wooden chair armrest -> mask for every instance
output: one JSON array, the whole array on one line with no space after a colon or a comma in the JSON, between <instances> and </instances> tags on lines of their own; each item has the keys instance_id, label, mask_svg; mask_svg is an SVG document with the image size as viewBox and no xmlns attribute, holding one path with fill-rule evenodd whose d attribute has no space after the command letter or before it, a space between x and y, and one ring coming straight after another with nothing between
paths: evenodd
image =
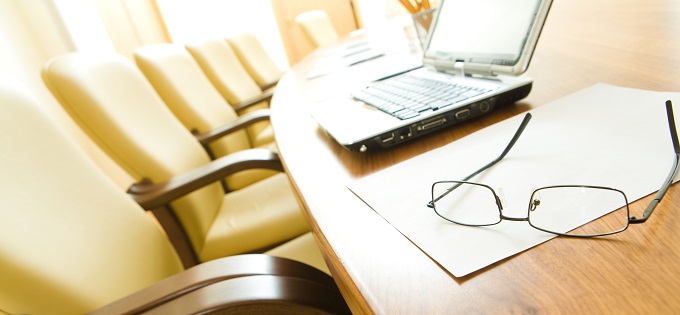
<instances>
[{"instance_id":1,"label":"wooden chair armrest","mask_svg":"<svg viewBox=\"0 0 680 315\"><path fill-rule=\"evenodd\" d=\"M208 293L200 290L204 288L222 282L229 282L232 286L237 284L229 280L240 278L248 279L253 276L265 275L285 278L313 284L321 292L326 292L326 298L332 300L341 296L332 278L323 272L305 264L288 259L259 254L233 256L206 262L186 270L96 310L90 313L95 315L106 314L133 314L145 312L158 307L163 308L164 303L176 308L178 304L167 304L172 300L182 299L189 294L194 299L206 299L216 303L227 303L243 296L230 291L225 291L212 297L203 296ZM236 291L249 290L254 285L247 279L237 285ZM257 290L271 291L271 287L263 286ZM180 302L178 306L182 307L185 302ZM286 296L294 293L281 293ZM259 281L259 285L263 285L263 281ZM195 302L190 306L195 307ZM254 300L258 296L252 296Z\"/></svg>"},{"instance_id":2,"label":"wooden chair armrest","mask_svg":"<svg viewBox=\"0 0 680 315\"><path fill-rule=\"evenodd\" d=\"M258 95L259 96L244 101L237 104L233 104L232 106L237 112L245 109L251 106L259 103L263 101L270 101L273 95L275 89L273 87L262 92L262 94Z\"/></svg>"},{"instance_id":3,"label":"wooden chair armrest","mask_svg":"<svg viewBox=\"0 0 680 315\"><path fill-rule=\"evenodd\" d=\"M271 151L266 149L249 149L247 150L239 151L217 159L190 171L174 177L164 182L158 183L152 183L149 181L143 181L130 187L127 192L133 199L145 209L152 209L163 206L174 200L202 187L212 183L223 179L227 176L243 170L257 168L270 169L283 172L283 166L277 153Z\"/></svg>"},{"instance_id":4,"label":"wooden chair armrest","mask_svg":"<svg viewBox=\"0 0 680 315\"><path fill-rule=\"evenodd\" d=\"M199 142L205 147L211 142L231 133L260 121L267 120L270 118L270 109L260 109L245 114L239 117L235 120L213 129L207 132L200 134L195 133L194 135Z\"/></svg>"},{"instance_id":5,"label":"wooden chair armrest","mask_svg":"<svg viewBox=\"0 0 680 315\"><path fill-rule=\"evenodd\" d=\"M347 306L338 291L299 278L267 275L259 275L227 280L207 286L171 301L144 314L167 314L171 312L179 314L201 314L211 312L223 314L351 314Z\"/></svg>"}]
</instances>

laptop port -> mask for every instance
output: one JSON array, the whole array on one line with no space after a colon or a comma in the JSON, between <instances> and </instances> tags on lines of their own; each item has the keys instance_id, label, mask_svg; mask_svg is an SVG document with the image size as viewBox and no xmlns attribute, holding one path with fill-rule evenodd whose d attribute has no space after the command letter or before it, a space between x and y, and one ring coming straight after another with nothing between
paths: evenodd
<instances>
[{"instance_id":1,"label":"laptop port","mask_svg":"<svg viewBox=\"0 0 680 315\"><path fill-rule=\"evenodd\" d=\"M412 136L412 131L410 127L406 128L405 128L397 132L399 140L403 140Z\"/></svg>"},{"instance_id":2,"label":"laptop port","mask_svg":"<svg viewBox=\"0 0 680 315\"><path fill-rule=\"evenodd\" d=\"M482 113L486 113L487 112L491 109L491 105L490 105L489 101L484 101L480 103L479 108Z\"/></svg>"},{"instance_id":3,"label":"laptop port","mask_svg":"<svg viewBox=\"0 0 680 315\"><path fill-rule=\"evenodd\" d=\"M425 121L419 126L416 128L420 131L423 131L431 128L439 126L447 122L446 118L444 117L436 117Z\"/></svg>"},{"instance_id":4,"label":"laptop port","mask_svg":"<svg viewBox=\"0 0 680 315\"><path fill-rule=\"evenodd\" d=\"M381 139L382 143L387 143L393 141L395 139L395 135L396 134L392 133L390 135L386 137Z\"/></svg>"},{"instance_id":5,"label":"laptop port","mask_svg":"<svg viewBox=\"0 0 680 315\"><path fill-rule=\"evenodd\" d=\"M455 115L456 119L461 120L465 119L469 117L471 112L470 111L469 109L464 109L455 113Z\"/></svg>"}]
</instances>

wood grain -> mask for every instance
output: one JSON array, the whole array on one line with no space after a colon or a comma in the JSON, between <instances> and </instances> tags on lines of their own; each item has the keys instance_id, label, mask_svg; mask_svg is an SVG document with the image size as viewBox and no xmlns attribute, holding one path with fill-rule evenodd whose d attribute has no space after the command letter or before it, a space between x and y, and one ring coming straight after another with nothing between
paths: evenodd
<instances>
[{"instance_id":1,"label":"wood grain","mask_svg":"<svg viewBox=\"0 0 680 315\"><path fill-rule=\"evenodd\" d=\"M557 238L462 278L450 275L347 189L346 183L455 140L491 124L536 107L598 82L649 90L678 91L680 81L680 2L672 0L568 0L554 3L527 74L536 80L531 95L516 105L501 109L490 115L389 150L364 155L344 150L321 131L305 110L310 102L309 91L343 91L355 85L357 78L368 76L406 56L388 56L327 76L308 81L305 77L319 54L313 54L292 68L279 83L272 104L272 119L282 159L326 256L335 280L355 313L399 314L542 313L680 313L680 232L680 215L674 211L680 207L680 190L674 185L648 222L616 236L594 240ZM632 214L639 214L649 201L649 197L632 204Z\"/></svg>"}]
</instances>

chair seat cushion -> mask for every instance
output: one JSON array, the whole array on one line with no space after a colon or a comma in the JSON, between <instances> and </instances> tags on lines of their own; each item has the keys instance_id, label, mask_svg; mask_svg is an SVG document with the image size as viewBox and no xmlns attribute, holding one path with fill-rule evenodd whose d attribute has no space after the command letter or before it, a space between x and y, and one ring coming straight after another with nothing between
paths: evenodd
<instances>
[{"instance_id":1,"label":"chair seat cushion","mask_svg":"<svg viewBox=\"0 0 680 315\"><path fill-rule=\"evenodd\" d=\"M300 209L287 177L283 172L263 180L255 184L225 195L222 205L208 232L202 249L199 255L201 262L240 253L256 251L279 241L292 239L309 231L309 227Z\"/></svg>"},{"instance_id":2,"label":"chair seat cushion","mask_svg":"<svg viewBox=\"0 0 680 315\"><path fill-rule=\"evenodd\" d=\"M260 121L254 123L246 128L249 138L253 147L257 147L262 146L268 143L275 141L274 133L270 121ZM266 109L269 108L268 102L261 102L256 104L239 111L240 115L241 115L262 109Z\"/></svg>"},{"instance_id":3,"label":"chair seat cushion","mask_svg":"<svg viewBox=\"0 0 680 315\"><path fill-rule=\"evenodd\" d=\"M330 275L330 272L326 264L320 250L312 233L308 232L286 243L264 253L265 254L278 257L286 258L302 262L314 267Z\"/></svg>"},{"instance_id":4,"label":"chair seat cushion","mask_svg":"<svg viewBox=\"0 0 680 315\"><path fill-rule=\"evenodd\" d=\"M265 145L269 143L275 142L274 132L272 127L270 123L262 128L257 133L252 135L251 140L251 141L255 147L259 147Z\"/></svg>"},{"instance_id":5,"label":"chair seat cushion","mask_svg":"<svg viewBox=\"0 0 680 315\"><path fill-rule=\"evenodd\" d=\"M266 178L281 173L273 170L265 169L249 169L233 174L226 178L227 185L230 191L241 189L247 186L260 181ZM275 142L270 142L258 147L259 148L269 149L274 152L278 152L278 148Z\"/></svg>"}]
</instances>

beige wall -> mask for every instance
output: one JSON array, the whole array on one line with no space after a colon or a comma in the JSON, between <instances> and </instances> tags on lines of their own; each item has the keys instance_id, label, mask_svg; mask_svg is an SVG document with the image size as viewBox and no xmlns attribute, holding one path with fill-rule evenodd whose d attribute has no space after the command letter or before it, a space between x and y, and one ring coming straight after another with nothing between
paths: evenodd
<instances>
[{"instance_id":1,"label":"beige wall","mask_svg":"<svg viewBox=\"0 0 680 315\"><path fill-rule=\"evenodd\" d=\"M282 69L287 69L289 65L272 8L270 0L250 0L246 1L234 0L155 0L166 25L172 41L180 44L195 41L233 36L245 31L254 34L258 39L277 65Z\"/></svg>"},{"instance_id":2,"label":"beige wall","mask_svg":"<svg viewBox=\"0 0 680 315\"><path fill-rule=\"evenodd\" d=\"M247 1L231 0L153 0L161 13L171 41L178 43L229 36L245 31L254 33L277 64L284 70L309 52L312 48L299 30L292 25L294 16L305 10L320 8L332 13L333 19L341 33L345 34L355 29L357 24L361 27L371 28L383 23L391 16L407 13L398 0L251 0Z\"/></svg>"},{"instance_id":3,"label":"beige wall","mask_svg":"<svg viewBox=\"0 0 680 315\"><path fill-rule=\"evenodd\" d=\"M142 46L150 44L170 42L170 38L164 24L161 16L154 0L95 0L100 15L117 52L130 58L132 58L134 50Z\"/></svg>"},{"instance_id":4,"label":"beige wall","mask_svg":"<svg viewBox=\"0 0 680 315\"><path fill-rule=\"evenodd\" d=\"M272 0L272 5L278 24L279 29L290 64L294 64L311 52L314 48L310 45L303 32L294 22L295 17L302 12L313 10L324 10L329 16L337 32L342 36L356 30L361 23L357 21L351 0L326 0L322 1L316 0Z\"/></svg>"}]
</instances>

